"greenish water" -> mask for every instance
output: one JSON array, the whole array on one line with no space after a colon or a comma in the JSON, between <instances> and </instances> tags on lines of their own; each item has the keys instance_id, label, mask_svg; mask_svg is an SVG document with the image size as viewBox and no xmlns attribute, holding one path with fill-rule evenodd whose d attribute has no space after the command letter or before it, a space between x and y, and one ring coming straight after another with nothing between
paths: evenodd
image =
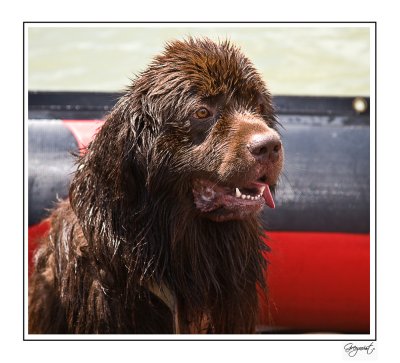
<instances>
[{"instance_id":1,"label":"greenish water","mask_svg":"<svg viewBox=\"0 0 400 363\"><path fill-rule=\"evenodd\" d=\"M192 27L166 27L159 24L149 27L105 27L101 28L87 27L39 27L27 29L28 49L28 90L76 90L99 91L118 91L123 89L135 75L144 69L154 55L161 52L166 41L183 38L188 35L197 36L206 36L215 40L228 38L241 47L244 52L254 63L264 77L272 93L276 95L359 95L368 96L370 92L370 29L365 27L325 27L321 28L307 27L286 28L282 27Z\"/></svg>"}]
</instances>

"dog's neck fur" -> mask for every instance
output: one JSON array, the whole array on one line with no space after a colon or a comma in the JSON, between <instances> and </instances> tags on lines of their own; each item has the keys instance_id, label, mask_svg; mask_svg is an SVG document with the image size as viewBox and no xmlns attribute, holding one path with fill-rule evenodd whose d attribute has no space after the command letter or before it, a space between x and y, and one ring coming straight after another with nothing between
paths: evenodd
<instances>
[{"instance_id":1,"label":"dog's neck fur","mask_svg":"<svg viewBox=\"0 0 400 363\"><path fill-rule=\"evenodd\" d=\"M194 219L190 212L185 216L179 215L179 205L174 204L168 214L176 218L165 220L166 226L157 226L164 231L169 231L170 235L166 236L167 240L162 243L167 243L170 247L166 256L169 262L166 270L160 270L155 266L155 274L149 278L164 290L169 297L166 301L171 311L175 313L175 322L179 321L178 330L203 331L207 329L219 333L228 331L241 332L250 332L254 330L257 317L257 294L256 285L264 287L264 275L265 262L263 256L263 251L266 247L262 242L261 236L262 231L256 218L249 219L244 221L214 222L198 216ZM156 213L154 221L163 221ZM154 239L153 243L161 243Z\"/></svg>"}]
</instances>

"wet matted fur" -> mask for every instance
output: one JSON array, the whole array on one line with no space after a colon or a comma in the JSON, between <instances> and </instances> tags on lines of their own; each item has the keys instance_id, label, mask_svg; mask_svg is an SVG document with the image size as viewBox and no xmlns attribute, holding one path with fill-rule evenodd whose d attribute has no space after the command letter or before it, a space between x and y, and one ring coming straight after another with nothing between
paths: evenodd
<instances>
[{"instance_id":1,"label":"wet matted fur","mask_svg":"<svg viewBox=\"0 0 400 363\"><path fill-rule=\"evenodd\" d=\"M107 117L104 125L86 151L77 159L77 169L70 187L69 200L61 202L50 216L51 228L35 255L35 269L29 281L29 333L254 333L258 315L258 290L264 288L265 250L258 213L264 205L274 206L272 195L282 167L283 153L276 127L276 119L269 92L256 69L239 49L228 42L215 43L207 39L190 39L168 43L164 53L156 57L145 71L138 76Z\"/></svg>"}]
</instances>

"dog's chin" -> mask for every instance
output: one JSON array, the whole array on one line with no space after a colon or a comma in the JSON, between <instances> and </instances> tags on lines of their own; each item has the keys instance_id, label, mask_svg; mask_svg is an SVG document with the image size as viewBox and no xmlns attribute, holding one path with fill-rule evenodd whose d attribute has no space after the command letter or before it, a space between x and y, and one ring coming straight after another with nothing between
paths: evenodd
<instances>
[{"instance_id":1,"label":"dog's chin","mask_svg":"<svg viewBox=\"0 0 400 363\"><path fill-rule=\"evenodd\" d=\"M215 210L210 212L202 213L203 217L216 222L220 222L236 220L242 220L251 217L255 216L261 210L263 206L259 203L253 206L239 207L235 209L228 209L230 208L221 207Z\"/></svg>"},{"instance_id":2,"label":"dog's chin","mask_svg":"<svg viewBox=\"0 0 400 363\"><path fill-rule=\"evenodd\" d=\"M258 181L250 182L245 183L243 186L231 187L218 184L209 180L201 179L196 179L193 183L193 194L195 206L202 216L216 222L220 222L232 220L241 220L256 215L266 205L273 209L275 206L271 191L274 191L274 185L270 186L269 184Z\"/></svg>"}]
</instances>

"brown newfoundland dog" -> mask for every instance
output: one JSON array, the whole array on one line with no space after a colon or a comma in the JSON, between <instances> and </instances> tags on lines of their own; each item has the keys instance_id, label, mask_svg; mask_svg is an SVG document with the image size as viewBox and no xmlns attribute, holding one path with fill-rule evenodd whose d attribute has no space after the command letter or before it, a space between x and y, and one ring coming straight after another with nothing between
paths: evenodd
<instances>
[{"instance_id":1,"label":"brown newfoundland dog","mask_svg":"<svg viewBox=\"0 0 400 363\"><path fill-rule=\"evenodd\" d=\"M274 208L273 194L283 163L283 152L270 95L254 66L237 48L228 42L215 43L207 39L189 39L168 44L163 54L155 58L147 69L139 75L108 116L104 125L86 151L77 161L77 170L71 183L68 201L61 202L51 215L51 229L35 254L35 270L29 282L29 333L254 333L258 316L258 291L264 289L265 249L258 214L265 204Z\"/></svg>"}]
</instances>

